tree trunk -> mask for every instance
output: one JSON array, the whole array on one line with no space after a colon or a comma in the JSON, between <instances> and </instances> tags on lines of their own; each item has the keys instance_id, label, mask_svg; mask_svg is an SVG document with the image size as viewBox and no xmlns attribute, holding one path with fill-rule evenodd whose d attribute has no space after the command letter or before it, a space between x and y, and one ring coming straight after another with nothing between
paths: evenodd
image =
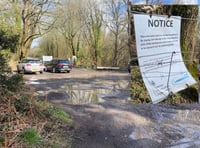
<instances>
[{"instance_id":1,"label":"tree trunk","mask_svg":"<svg viewBox=\"0 0 200 148\"><path fill-rule=\"evenodd\" d=\"M111 65L116 66L117 66L118 60L117 56L118 58L118 33L116 33L115 36L115 42L114 47L114 51L113 64Z\"/></svg>"}]
</instances>

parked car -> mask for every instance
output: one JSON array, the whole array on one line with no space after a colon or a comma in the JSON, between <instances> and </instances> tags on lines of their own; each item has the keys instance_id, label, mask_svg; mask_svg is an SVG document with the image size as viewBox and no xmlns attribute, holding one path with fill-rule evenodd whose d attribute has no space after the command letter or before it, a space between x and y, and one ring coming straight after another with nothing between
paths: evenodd
<instances>
[{"instance_id":1,"label":"parked car","mask_svg":"<svg viewBox=\"0 0 200 148\"><path fill-rule=\"evenodd\" d=\"M40 72L38 73L43 73L43 70L44 66L40 60L38 59L30 59L26 58L28 59L24 59L20 61L17 65L17 72L19 73L23 72L21 73L35 73Z\"/></svg>"},{"instance_id":2,"label":"parked car","mask_svg":"<svg viewBox=\"0 0 200 148\"><path fill-rule=\"evenodd\" d=\"M55 59L51 60L52 61L46 63L45 68L46 66L46 71L50 71L54 73L57 72L65 72L69 73L72 69L72 65L70 61L71 60L65 59Z\"/></svg>"},{"instance_id":3,"label":"parked car","mask_svg":"<svg viewBox=\"0 0 200 148\"><path fill-rule=\"evenodd\" d=\"M138 66L138 60L136 59L131 59L128 64L127 68L129 73L131 73L131 68L132 70L133 66Z\"/></svg>"}]
</instances>

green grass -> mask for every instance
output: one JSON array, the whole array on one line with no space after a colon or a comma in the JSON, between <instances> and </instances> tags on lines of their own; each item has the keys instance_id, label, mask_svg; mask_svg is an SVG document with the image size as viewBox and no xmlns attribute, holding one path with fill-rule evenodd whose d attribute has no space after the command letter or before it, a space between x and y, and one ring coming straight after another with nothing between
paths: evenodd
<instances>
[{"instance_id":1,"label":"green grass","mask_svg":"<svg viewBox=\"0 0 200 148\"><path fill-rule=\"evenodd\" d=\"M31 146L35 146L40 144L42 142L42 138L39 133L38 133L36 129L32 128L28 128L30 129L26 129L23 131L22 132L19 136L18 139L19 137L19 141L27 144Z\"/></svg>"},{"instance_id":2,"label":"green grass","mask_svg":"<svg viewBox=\"0 0 200 148\"><path fill-rule=\"evenodd\" d=\"M58 119L63 120L69 123L72 123L73 122L69 115L63 110L61 109L54 109L53 114L54 117Z\"/></svg>"}]
</instances>

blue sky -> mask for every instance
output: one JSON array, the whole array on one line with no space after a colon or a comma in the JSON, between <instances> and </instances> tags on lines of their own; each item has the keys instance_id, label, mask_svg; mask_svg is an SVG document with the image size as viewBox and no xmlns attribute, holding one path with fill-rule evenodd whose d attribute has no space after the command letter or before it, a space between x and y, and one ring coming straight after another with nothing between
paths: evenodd
<instances>
[{"instance_id":1,"label":"blue sky","mask_svg":"<svg viewBox=\"0 0 200 148\"><path fill-rule=\"evenodd\" d=\"M200 4L200 0L160 0L164 2L164 4L173 4L173 1L178 1L180 5L181 4L198 4L196 3ZM136 2L142 4L143 2L143 4L147 1L145 0L131 0L132 2ZM153 0L148 0L151 1Z\"/></svg>"}]
</instances>

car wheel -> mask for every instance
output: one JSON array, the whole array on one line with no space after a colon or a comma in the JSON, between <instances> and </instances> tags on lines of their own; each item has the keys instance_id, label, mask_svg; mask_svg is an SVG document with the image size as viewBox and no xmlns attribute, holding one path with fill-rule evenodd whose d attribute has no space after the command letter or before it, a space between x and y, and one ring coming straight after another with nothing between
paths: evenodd
<instances>
[{"instance_id":1,"label":"car wheel","mask_svg":"<svg viewBox=\"0 0 200 148\"><path fill-rule=\"evenodd\" d=\"M40 74L44 73L42 72L44 71L40 71Z\"/></svg>"},{"instance_id":2,"label":"car wheel","mask_svg":"<svg viewBox=\"0 0 200 148\"><path fill-rule=\"evenodd\" d=\"M70 73L70 71L67 71L67 73Z\"/></svg>"}]
</instances>

